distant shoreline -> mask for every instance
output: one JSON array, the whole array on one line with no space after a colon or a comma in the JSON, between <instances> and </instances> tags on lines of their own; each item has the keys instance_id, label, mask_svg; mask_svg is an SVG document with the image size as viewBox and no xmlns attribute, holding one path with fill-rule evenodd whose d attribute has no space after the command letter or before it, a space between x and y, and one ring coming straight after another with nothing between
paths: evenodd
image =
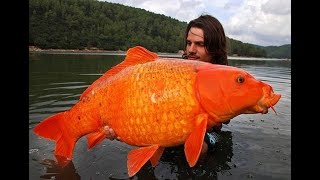
<instances>
[{"instance_id":1,"label":"distant shoreline","mask_svg":"<svg viewBox=\"0 0 320 180\"><path fill-rule=\"evenodd\" d=\"M122 55L126 55L126 52L128 51L119 51L121 50L116 51L104 50L96 48L94 48L86 49L88 48L82 49L43 49L33 46L29 46L29 52L36 53L45 53L62 54L66 54L64 53L71 54L98 54L96 55L105 54ZM236 59L237 60L282 60L291 61L291 59L268 58L258 57L253 57L233 56L228 56L228 59L232 60ZM182 51L179 51L179 53L164 53L160 52L156 53L160 56L165 57L170 57L181 58L183 53Z\"/></svg>"},{"instance_id":2,"label":"distant shoreline","mask_svg":"<svg viewBox=\"0 0 320 180\"><path fill-rule=\"evenodd\" d=\"M62 52L71 53L109 53L123 55L121 54L126 54L127 51L123 51L119 50L117 51L105 50L96 48L92 48L88 49L89 48L81 49L43 49L33 46L29 46L29 52L51 52L64 53ZM177 55L182 56L182 53L184 52L174 53L165 53L159 52L156 54L171 55Z\"/></svg>"}]
</instances>

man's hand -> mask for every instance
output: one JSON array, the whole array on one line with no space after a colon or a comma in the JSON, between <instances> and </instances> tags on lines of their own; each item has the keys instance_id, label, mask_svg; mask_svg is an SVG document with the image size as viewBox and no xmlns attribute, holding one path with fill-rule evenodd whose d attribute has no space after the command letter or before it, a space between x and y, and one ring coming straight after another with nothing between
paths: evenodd
<instances>
[{"instance_id":1,"label":"man's hand","mask_svg":"<svg viewBox=\"0 0 320 180\"><path fill-rule=\"evenodd\" d=\"M111 127L107 126L104 126L104 130L105 130L107 136L105 137L108 139L112 140L117 139L115 140L120 140L120 137L116 136L115 132L114 131Z\"/></svg>"}]
</instances>

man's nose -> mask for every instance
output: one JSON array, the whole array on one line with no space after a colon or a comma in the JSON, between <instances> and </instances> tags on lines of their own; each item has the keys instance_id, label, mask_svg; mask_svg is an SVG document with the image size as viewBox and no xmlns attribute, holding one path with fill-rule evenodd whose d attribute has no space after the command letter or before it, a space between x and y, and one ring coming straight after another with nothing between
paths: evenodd
<instances>
[{"instance_id":1,"label":"man's nose","mask_svg":"<svg viewBox=\"0 0 320 180\"><path fill-rule=\"evenodd\" d=\"M195 44L191 44L189 50L189 52L196 53L196 48Z\"/></svg>"}]
</instances>

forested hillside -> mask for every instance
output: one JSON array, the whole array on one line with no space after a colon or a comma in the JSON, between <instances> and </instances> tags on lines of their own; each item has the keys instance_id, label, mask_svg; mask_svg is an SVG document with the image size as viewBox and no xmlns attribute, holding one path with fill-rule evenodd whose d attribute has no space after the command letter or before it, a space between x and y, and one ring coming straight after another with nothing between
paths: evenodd
<instances>
[{"instance_id":1,"label":"forested hillside","mask_svg":"<svg viewBox=\"0 0 320 180\"><path fill-rule=\"evenodd\" d=\"M170 17L153 13L145 10L112 3L93 0L29 0L29 45L45 49L73 49L96 48L107 50L126 50L130 47L137 45L141 45L155 52L168 52L175 53L183 49L184 31L188 23L179 21ZM228 38L229 47L228 51L228 55L232 55L258 57L274 57L287 58L291 57L291 45L286 46L286 49L276 47L268 48L246 43Z\"/></svg>"},{"instance_id":2,"label":"forested hillside","mask_svg":"<svg viewBox=\"0 0 320 180\"><path fill-rule=\"evenodd\" d=\"M265 49L266 53L267 53L267 57L279 58L283 58L283 57L291 59L291 45L289 44L290 45L275 46L271 46L263 47L261 48Z\"/></svg>"}]
</instances>

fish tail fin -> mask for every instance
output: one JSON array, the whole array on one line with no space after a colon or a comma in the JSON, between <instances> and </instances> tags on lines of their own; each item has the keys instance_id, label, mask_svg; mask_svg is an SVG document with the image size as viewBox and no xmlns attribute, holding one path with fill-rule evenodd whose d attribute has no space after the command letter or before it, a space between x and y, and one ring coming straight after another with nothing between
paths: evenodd
<instances>
[{"instance_id":1,"label":"fish tail fin","mask_svg":"<svg viewBox=\"0 0 320 180\"><path fill-rule=\"evenodd\" d=\"M151 146L138 148L130 151L128 155L127 165L129 178L135 175L142 167L148 160L152 158L159 148L159 145L153 145ZM150 161L153 162L155 161Z\"/></svg>"},{"instance_id":2,"label":"fish tail fin","mask_svg":"<svg viewBox=\"0 0 320 180\"><path fill-rule=\"evenodd\" d=\"M64 118L65 114L65 112L61 112L61 113L56 114L49 117L38 124L34 129L34 133L40 136L54 141L58 141L61 136L62 136L62 132L61 128L57 127L62 123L57 123L60 121Z\"/></svg>"},{"instance_id":3,"label":"fish tail fin","mask_svg":"<svg viewBox=\"0 0 320 180\"><path fill-rule=\"evenodd\" d=\"M66 127L62 128L63 126L63 122L65 118L66 114L66 112L63 112L59 113L49 117L43 121L38 124L34 129L34 133L44 138L46 138L52 140L56 142L55 153L55 157L59 156L64 157L68 160L71 160L73 152L77 139L76 137L72 137L65 129L67 129ZM66 163L58 160L61 158L57 158L59 164L66 164Z\"/></svg>"}]
</instances>

